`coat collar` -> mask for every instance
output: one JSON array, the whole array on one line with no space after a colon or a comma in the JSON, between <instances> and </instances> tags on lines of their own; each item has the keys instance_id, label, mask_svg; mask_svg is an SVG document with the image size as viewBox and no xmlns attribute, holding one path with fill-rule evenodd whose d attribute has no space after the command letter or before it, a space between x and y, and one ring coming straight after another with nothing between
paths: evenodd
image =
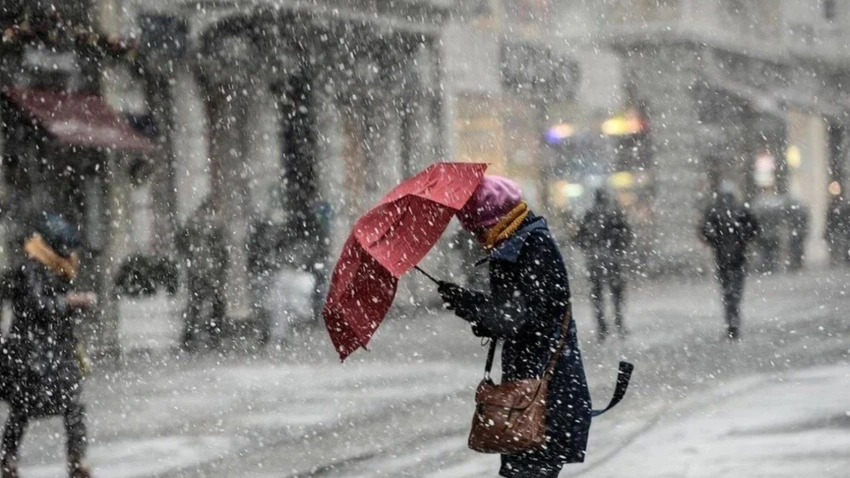
<instances>
[{"instance_id":1,"label":"coat collar","mask_svg":"<svg viewBox=\"0 0 850 478\"><path fill-rule=\"evenodd\" d=\"M531 234L536 231L546 231L548 234L548 226L546 220L542 217L536 216L532 216L527 219L527 223L523 226L512 236L500 244L486 257L478 261L475 265L479 265L491 260L499 260L513 263L517 261L524 245Z\"/></svg>"}]
</instances>

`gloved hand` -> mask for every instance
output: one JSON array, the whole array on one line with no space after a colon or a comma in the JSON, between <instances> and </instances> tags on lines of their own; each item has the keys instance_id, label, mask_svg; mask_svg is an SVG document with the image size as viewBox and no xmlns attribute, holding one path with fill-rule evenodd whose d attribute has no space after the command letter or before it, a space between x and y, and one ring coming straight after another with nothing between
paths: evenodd
<instances>
[{"instance_id":1,"label":"gloved hand","mask_svg":"<svg viewBox=\"0 0 850 478\"><path fill-rule=\"evenodd\" d=\"M484 328L480 326L479 322L475 321L470 321L472 332L474 336L482 338L493 338Z\"/></svg>"},{"instance_id":2,"label":"gloved hand","mask_svg":"<svg viewBox=\"0 0 850 478\"><path fill-rule=\"evenodd\" d=\"M443 298L444 305L448 309L454 311L455 315L465 320L473 320L475 317L475 312L479 303L479 298L477 294L456 284L441 281L438 285L437 290Z\"/></svg>"},{"instance_id":3,"label":"gloved hand","mask_svg":"<svg viewBox=\"0 0 850 478\"><path fill-rule=\"evenodd\" d=\"M463 295L464 289L456 284L444 281L440 281L438 284L438 292L441 296L444 302L444 306L450 310L455 310L459 304Z\"/></svg>"}]
</instances>

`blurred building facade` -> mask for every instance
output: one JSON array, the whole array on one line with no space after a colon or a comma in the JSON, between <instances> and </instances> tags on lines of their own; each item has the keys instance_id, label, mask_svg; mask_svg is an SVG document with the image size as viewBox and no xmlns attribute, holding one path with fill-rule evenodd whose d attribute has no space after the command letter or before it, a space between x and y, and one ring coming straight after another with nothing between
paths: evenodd
<instances>
[{"instance_id":1,"label":"blurred building facade","mask_svg":"<svg viewBox=\"0 0 850 478\"><path fill-rule=\"evenodd\" d=\"M816 260L827 254L823 238L832 205L845 200L847 142L849 7L835 1L627 0L558 2L550 0L352 0L347 2L270 0L250 2L139 0L96 0L72 2L19 0L3 3L4 40L0 55L0 80L4 89L3 206L8 231L13 230L16 203L64 204L88 234L100 288L109 297L109 279L124 258L133 254L173 255L175 234L209 197L227 230L225 242L231 254L226 287L229 320L250 323L258 308L251 277L253 239L263 223L284 229L283 260L298 266L329 268L356 217L400 179L440 159L490 162L493 172L517 177L533 206L547 210L556 230L568 237L571 220L595 186L613 186L630 212L642 244L644 264L657 271L692 271L709 264L708 253L697 240L696 223L712 192L731 187L753 205L769 197L791 197L811 209L808 256ZM99 126L120 138L104 144L67 138L25 98L51 101L41 90L87 95L99 107ZM117 342L115 307L107 300L94 335L106 347ZM50 165L54 180L22 181L22 161ZM82 179L75 182L61 178L77 171Z\"/></svg>"},{"instance_id":2,"label":"blurred building facade","mask_svg":"<svg viewBox=\"0 0 850 478\"><path fill-rule=\"evenodd\" d=\"M550 109L575 97L580 72L556 34L555 14L557 2L545 0L511 0L501 1L480 0L457 2L444 32L446 101L445 120L449 133L447 137L449 153L456 160L488 162L492 173L506 174L518 180L533 206L548 207L549 195L545 179L547 171L543 151L543 133L550 122Z\"/></svg>"},{"instance_id":3,"label":"blurred building facade","mask_svg":"<svg viewBox=\"0 0 850 478\"><path fill-rule=\"evenodd\" d=\"M135 253L175 257L175 235L208 197L225 228L225 242L230 256L225 290L229 323L255 324L259 302L250 272L260 258L252 241L269 226L280 226L270 252L286 256L280 259L321 275L329 271L329 255L339 250L355 218L400 179L443 156L440 32L446 15L441 2L364 0L345 3L314 1L223 2L211 1L101 0L62 2L16 0L2 5L4 28L1 77L6 111L22 111L20 123L26 126L31 113L15 94L16 90L90 96L126 137L132 135L140 144L125 148L126 138L107 144L70 144L82 159L65 170L69 147L50 154L27 138L16 138L4 116L4 214L17 203L49 208L55 205L33 199L54 193L47 185L27 186L15 175L18 162L24 156L35 165L52 161L51 154L65 161L51 168L56 184L73 189L69 195L54 195L52 203L72 205L73 218L83 222L90 242L100 240L93 276L109 305L93 320L92 341L117 352L118 322L112 278L123 260ZM73 36L119 50L115 57L90 56L75 40L53 44L59 23ZM11 40L34 29L45 37L33 40L34 59L42 69L27 75L27 45L11 49ZM40 129L46 141L58 142L50 129L92 119L68 117ZM47 115L56 116L58 106L69 102L36 95L36 101L52 105ZM68 179L83 167L92 179L79 185ZM5 214L12 232L22 214ZM55 74L50 71L67 64L68 74ZM91 139L110 131L88 130ZM4 241L14 248L13 231Z\"/></svg>"},{"instance_id":4,"label":"blurred building facade","mask_svg":"<svg viewBox=\"0 0 850 478\"><path fill-rule=\"evenodd\" d=\"M130 90L117 90L118 80L134 70L138 51L132 43L120 37L113 3L105 1L56 2L45 0L11 0L0 5L0 108L2 112L0 195L0 212L2 219L2 268L6 270L21 262L20 238L28 232L26 222L42 211L63 214L79 227L84 246L81 277L76 282L81 289L96 291L100 297L98 310L84 314L83 329L91 354L113 356L118 352L117 303L111 285L117 258L125 254L140 222L133 219L133 190L149 169L156 144L137 124L135 113L143 109L144 98Z\"/></svg>"},{"instance_id":5,"label":"blurred building facade","mask_svg":"<svg viewBox=\"0 0 850 478\"><path fill-rule=\"evenodd\" d=\"M173 232L209 195L226 230L225 239L230 258L225 290L229 321L250 324L257 312L259 298L251 277L255 236L260 229L281 231L265 251L283 256L278 259L326 276L356 217L398 181L443 155L440 32L446 11L435 1L394 2L368 0L339 3L330 1L206 2L166 2L130 0L123 2L123 33L142 39L149 107L163 131L162 164L154 173L150 194L155 198L155 234L162 250L168 249Z\"/></svg>"},{"instance_id":6,"label":"blurred building facade","mask_svg":"<svg viewBox=\"0 0 850 478\"><path fill-rule=\"evenodd\" d=\"M656 270L690 270L709 261L694 232L700 211L719 188L732 188L750 204L778 202L803 205L810 210L807 256L816 262L824 259L828 250L824 238L830 205L845 200L847 159L848 55L850 4L831 0L776 0L752 2L733 0L616 0L601 2L582 0L563 3L556 15L557 30L581 66L582 82L577 101L562 112L563 124L574 126L602 122L625 112L640 117L647 141L630 147L647 150L630 156L639 159L636 165L620 159L614 171L631 174L620 194L625 200L643 204L640 233Z\"/></svg>"}]
</instances>

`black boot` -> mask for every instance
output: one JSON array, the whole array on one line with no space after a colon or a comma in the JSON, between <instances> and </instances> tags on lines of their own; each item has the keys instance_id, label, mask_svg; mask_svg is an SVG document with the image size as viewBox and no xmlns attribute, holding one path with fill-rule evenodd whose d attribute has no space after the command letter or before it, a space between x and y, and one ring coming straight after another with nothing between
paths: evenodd
<instances>
[{"instance_id":1,"label":"black boot","mask_svg":"<svg viewBox=\"0 0 850 478\"><path fill-rule=\"evenodd\" d=\"M0 463L0 478L21 478L18 472L17 461L15 458L8 457L4 457Z\"/></svg>"},{"instance_id":2,"label":"black boot","mask_svg":"<svg viewBox=\"0 0 850 478\"><path fill-rule=\"evenodd\" d=\"M727 337L729 340L734 341L740 340L740 335L739 328L736 326L729 326L727 330Z\"/></svg>"},{"instance_id":3,"label":"black boot","mask_svg":"<svg viewBox=\"0 0 850 478\"><path fill-rule=\"evenodd\" d=\"M69 457L68 465L69 475L70 478L91 478L92 476L90 469L86 463L84 459L76 457Z\"/></svg>"}]
</instances>

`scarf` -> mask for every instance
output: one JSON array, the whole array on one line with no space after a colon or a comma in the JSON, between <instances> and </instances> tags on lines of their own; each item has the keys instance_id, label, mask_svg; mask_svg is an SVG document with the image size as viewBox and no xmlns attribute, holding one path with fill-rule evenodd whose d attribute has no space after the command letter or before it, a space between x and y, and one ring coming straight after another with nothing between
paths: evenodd
<instances>
[{"instance_id":1,"label":"scarf","mask_svg":"<svg viewBox=\"0 0 850 478\"><path fill-rule=\"evenodd\" d=\"M36 233L24 243L23 249L27 257L43 265L53 272L69 282L73 281L76 278L79 262L77 255L73 253L68 258L64 258L53 250L46 242L40 234Z\"/></svg>"},{"instance_id":2,"label":"scarf","mask_svg":"<svg viewBox=\"0 0 850 478\"><path fill-rule=\"evenodd\" d=\"M485 237L484 246L485 250L492 250L502 242L507 239L517 231L530 212L527 203L523 201L508 213L493 226L487 230Z\"/></svg>"}]
</instances>

